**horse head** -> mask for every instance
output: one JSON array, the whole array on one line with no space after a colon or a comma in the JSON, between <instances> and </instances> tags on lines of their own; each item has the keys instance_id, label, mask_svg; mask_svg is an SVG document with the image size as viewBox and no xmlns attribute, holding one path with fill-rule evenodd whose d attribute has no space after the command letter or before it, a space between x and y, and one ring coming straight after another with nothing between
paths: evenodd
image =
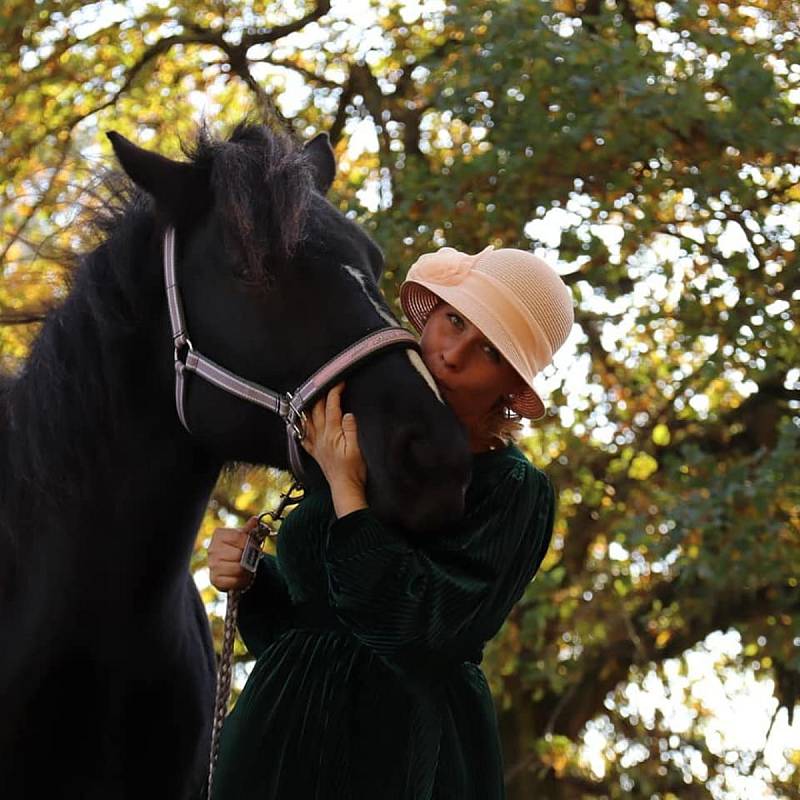
<instances>
[{"instance_id":1,"label":"horse head","mask_svg":"<svg viewBox=\"0 0 800 800\"><path fill-rule=\"evenodd\" d=\"M188 161L175 161L140 148L117 134L108 134L118 159L130 179L153 198L160 221L176 229L176 265L188 331L193 347L238 376L281 393L291 392L337 353L372 331L398 324L377 287L385 264L380 249L364 230L325 198L337 168L327 135L319 135L303 147L263 126L239 126L228 141L216 141L203 130ZM432 530L461 515L470 462L465 431L439 396L433 380L415 351L397 349L381 352L358 364L347 377L343 405L357 417L360 444L368 469L367 500L380 517L414 531ZM278 416L191 376L186 385L185 412L192 437L204 448L223 460L263 463L285 469L288 465L285 425ZM153 374L172 374L172 348L165 312L164 357ZM309 486L324 480L314 460L303 453Z\"/></svg>"}]
</instances>

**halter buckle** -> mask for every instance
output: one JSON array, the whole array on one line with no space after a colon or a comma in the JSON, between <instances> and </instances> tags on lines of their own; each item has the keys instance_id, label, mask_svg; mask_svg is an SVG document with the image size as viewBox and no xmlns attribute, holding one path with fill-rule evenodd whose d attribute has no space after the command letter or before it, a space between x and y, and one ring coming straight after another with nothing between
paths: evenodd
<instances>
[{"instance_id":1,"label":"halter buckle","mask_svg":"<svg viewBox=\"0 0 800 800\"><path fill-rule=\"evenodd\" d=\"M303 441L306 435L306 430L307 416L304 410L297 409L293 402L293 395L287 391L286 396L289 410L286 417L287 424L292 430L298 441Z\"/></svg>"}]
</instances>

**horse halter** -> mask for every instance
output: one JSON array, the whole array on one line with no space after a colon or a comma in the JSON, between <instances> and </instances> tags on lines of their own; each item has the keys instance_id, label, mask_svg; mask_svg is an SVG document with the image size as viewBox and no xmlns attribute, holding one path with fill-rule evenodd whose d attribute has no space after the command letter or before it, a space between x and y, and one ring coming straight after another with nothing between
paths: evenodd
<instances>
[{"instance_id":1,"label":"horse halter","mask_svg":"<svg viewBox=\"0 0 800 800\"><path fill-rule=\"evenodd\" d=\"M336 356L327 362L293 392L279 393L236 375L195 350L188 335L183 308L178 288L175 259L175 228L169 225L164 233L164 266L165 282L174 349L175 385L175 399L178 416L184 428L191 433L186 417L184 402L186 373L191 372L230 394L263 407L279 415L286 423L290 467L296 478L302 481L304 471L301 462L299 444L305 434L305 410L322 391L337 380L343 373L373 354L391 348L398 347L419 349L419 344L412 334L400 327L385 327L372 332L350 345Z\"/></svg>"}]
</instances>

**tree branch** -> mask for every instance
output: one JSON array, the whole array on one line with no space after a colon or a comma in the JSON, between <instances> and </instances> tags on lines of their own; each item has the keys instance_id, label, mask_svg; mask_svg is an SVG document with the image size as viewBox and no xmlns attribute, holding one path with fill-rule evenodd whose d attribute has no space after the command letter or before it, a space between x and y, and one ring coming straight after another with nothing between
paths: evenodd
<instances>
[{"instance_id":1,"label":"tree branch","mask_svg":"<svg viewBox=\"0 0 800 800\"><path fill-rule=\"evenodd\" d=\"M636 25L641 22L651 22L657 25L658 21L657 17L654 13L646 15L634 8L630 0L617 0L617 4L620 9L623 18L635 29Z\"/></svg>"},{"instance_id":2,"label":"tree branch","mask_svg":"<svg viewBox=\"0 0 800 800\"><path fill-rule=\"evenodd\" d=\"M251 29L242 36L241 46L246 50L256 45L273 42L303 28L308 24L324 16L330 9L330 0L317 0L315 8L305 16L288 24L266 29Z\"/></svg>"},{"instance_id":3,"label":"tree branch","mask_svg":"<svg viewBox=\"0 0 800 800\"><path fill-rule=\"evenodd\" d=\"M3 264L11 247L18 241L37 212L52 199L52 193L68 154L71 142L67 138L60 146L57 163L52 167L53 171L46 188L39 195L37 199L27 210L22 220L15 231L11 234L9 240L0 253L0 269Z\"/></svg>"},{"instance_id":4,"label":"tree branch","mask_svg":"<svg viewBox=\"0 0 800 800\"><path fill-rule=\"evenodd\" d=\"M349 81L344 88L340 97L335 117L333 122L329 131L329 137L334 147L341 137L347 120L347 105L352 101L353 92Z\"/></svg>"},{"instance_id":5,"label":"tree branch","mask_svg":"<svg viewBox=\"0 0 800 800\"><path fill-rule=\"evenodd\" d=\"M659 600L665 608L685 597L697 596L704 590L700 579L691 583L666 582L649 594L640 609L631 614L631 621L638 636L638 642L633 642L624 625L618 632L609 634L610 643L592 653L584 653L581 659L581 691L567 701L553 724L553 731L575 739L583 727L601 708L605 696L627 677L633 665L645 667L652 662L680 656L715 630L725 630L776 614L787 613L791 614L800 611L800 599L795 590L785 586L766 586L752 592L726 593L716 597L710 612L703 617L699 615L685 621L683 630L674 634L663 647L657 647L647 624L654 601ZM540 701L546 707L552 707L557 701L556 695L549 695Z\"/></svg>"},{"instance_id":6,"label":"tree branch","mask_svg":"<svg viewBox=\"0 0 800 800\"><path fill-rule=\"evenodd\" d=\"M254 91L260 105L275 113L282 120L280 113L272 106L269 98L250 73L245 56L247 49L253 45L278 39L300 29L305 25L327 13L330 7L330 0L319 0L314 11L295 22L268 30L246 34L239 45L230 45L223 37L224 31L212 31L204 28L189 20L178 20L184 29L189 32L165 37L147 48L127 72L124 81L106 99L85 112L75 116L66 123L66 128L70 130L87 118L115 104L120 97L131 88L138 76L149 63L168 52L175 46L195 44L214 46L223 51L228 58L234 72ZM47 129L40 141L55 132L55 129ZM65 125L59 125L58 130L62 130Z\"/></svg>"},{"instance_id":7,"label":"tree branch","mask_svg":"<svg viewBox=\"0 0 800 800\"><path fill-rule=\"evenodd\" d=\"M279 60L272 57L271 54L259 59L248 59L250 64L257 63L266 63L271 65L277 67L296 72L302 76L311 83L331 89L342 88L342 84L337 83L322 76L305 67L290 60Z\"/></svg>"},{"instance_id":8,"label":"tree branch","mask_svg":"<svg viewBox=\"0 0 800 800\"><path fill-rule=\"evenodd\" d=\"M10 313L0 313L0 326L27 325L42 322L46 317L49 311L45 311L38 313L22 313L18 314Z\"/></svg>"},{"instance_id":9,"label":"tree branch","mask_svg":"<svg viewBox=\"0 0 800 800\"><path fill-rule=\"evenodd\" d=\"M231 48L228 51L230 67L233 73L239 76L254 94L262 118L266 119L270 117L275 118L281 127L287 130L291 128L289 121L283 115L266 90L260 85L251 71L243 49Z\"/></svg>"}]
</instances>

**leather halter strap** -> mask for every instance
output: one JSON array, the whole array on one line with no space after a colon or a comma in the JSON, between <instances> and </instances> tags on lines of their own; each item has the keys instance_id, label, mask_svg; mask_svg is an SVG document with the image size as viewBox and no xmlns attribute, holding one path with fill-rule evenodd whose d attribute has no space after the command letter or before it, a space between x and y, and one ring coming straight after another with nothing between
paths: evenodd
<instances>
[{"instance_id":1,"label":"leather halter strap","mask_svg":"<svg viewBox=\"0 0 800 800\"><path fill-rule=\"evenodd\" d=\"M177 413L183 428L192 433L187 421L184 401L186 374L192 372L217 387L239 398L256 404L279 415L287 426L289 462L295 475L301 481L303 474L299 442L304 437L304 411L320 393L346 371L373 354L394 347L419 349L419 344L412 334L400 327L388 327L372 332L350 345L319 369L293 392L279 393L236 375L196 350L189 339L185 317L178 287L175 257L175 229L169 226L164 233L164 267L166 292L174 347L175 395Z\"/></svg>"}]
</instances>

